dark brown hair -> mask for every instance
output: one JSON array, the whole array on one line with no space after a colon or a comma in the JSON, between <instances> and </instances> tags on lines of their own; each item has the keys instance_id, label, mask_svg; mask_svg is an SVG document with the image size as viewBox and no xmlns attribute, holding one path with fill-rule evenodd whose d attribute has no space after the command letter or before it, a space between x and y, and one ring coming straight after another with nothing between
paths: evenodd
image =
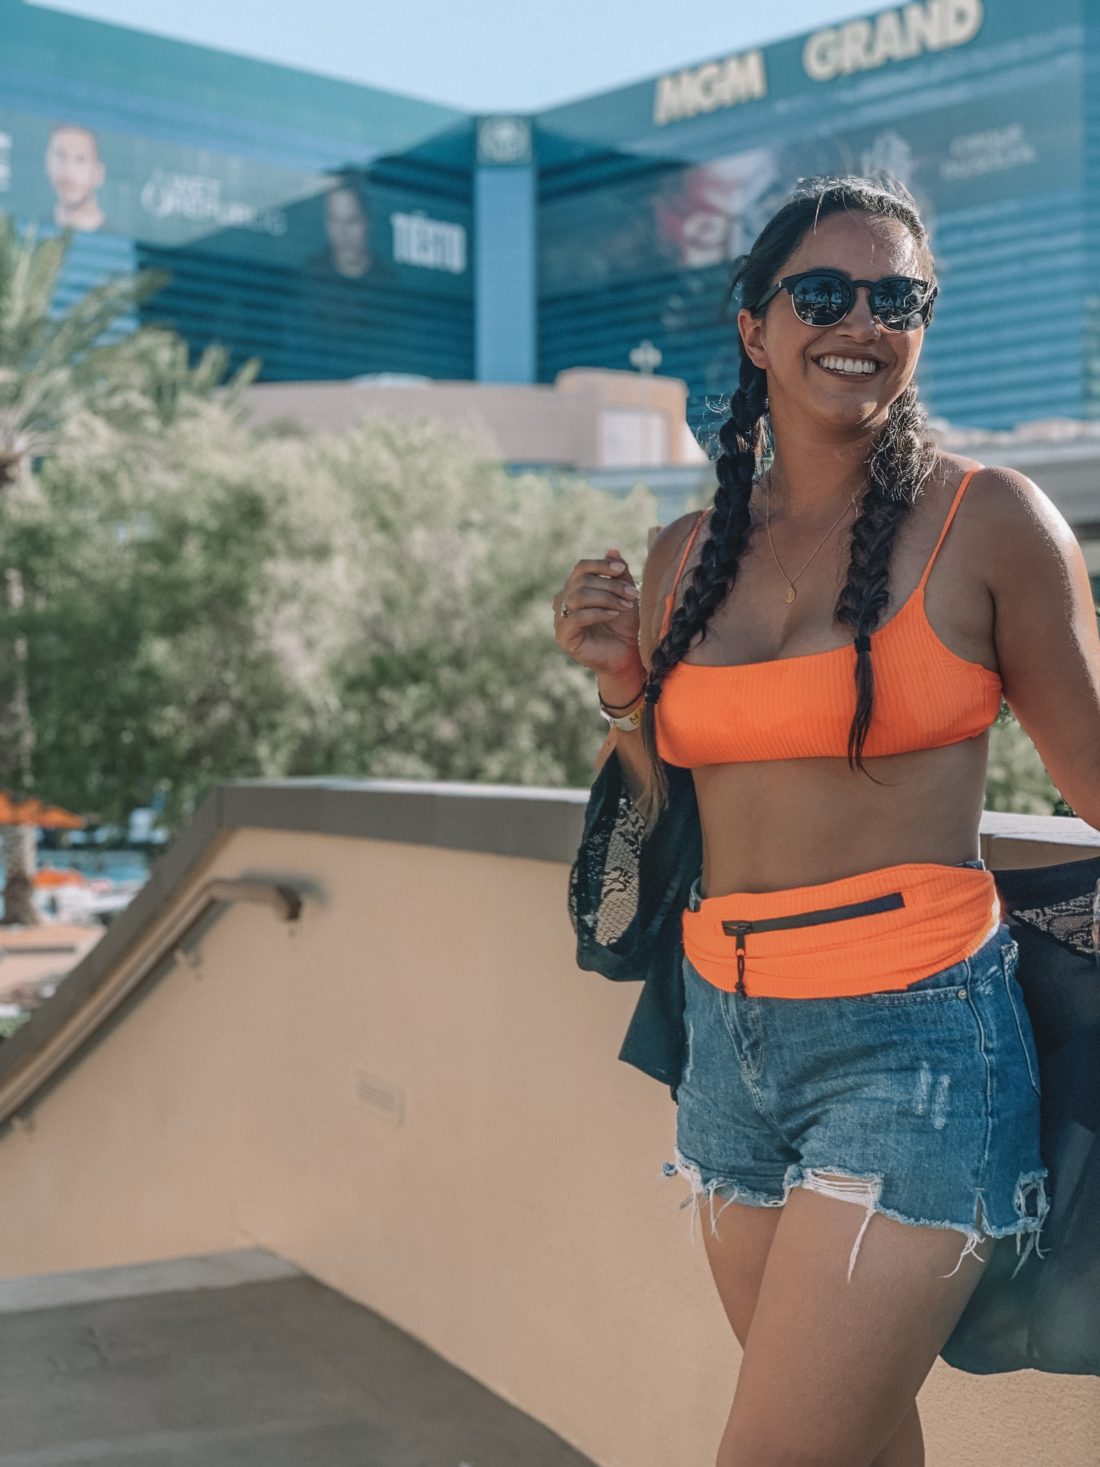
<instances>
[{"instance_id":1,"label":"dark brown hair","mask_svg":"<svg viewBox=\"0 0 1100 1467\"><path fill-rule=\"evenodd\" d=\"M656 747L655 712L663 681L732 590L751 526L749 507L753 486L774 448L767 408L767 374L750 360L738 333L740 362L738 386L717 437L722 450L715 465L718 484L701 555L665 635L653 651L641 729L653 777L639 804L650 827L668 800L667 777ZM849 766L873 778L863 765L862 751L873 713L874 689L871 638L888 603L890 559L896 536L934 466L936 449L927 435L926 415L912 383L892 402L884 428L877 436L867 461L867 487L852 529L848 573L834 610L834 620L851 629L857 650L855 674L856 704L847 742ZM873 177L817 177L804 180L762 230L748 254L738 259L729 294L749 310L764 295L808 232L820 219L844 211L900 221L917 242L923 278L935 279L929 238L910 192L886 174Z\"/></svg>"}]
</instances>

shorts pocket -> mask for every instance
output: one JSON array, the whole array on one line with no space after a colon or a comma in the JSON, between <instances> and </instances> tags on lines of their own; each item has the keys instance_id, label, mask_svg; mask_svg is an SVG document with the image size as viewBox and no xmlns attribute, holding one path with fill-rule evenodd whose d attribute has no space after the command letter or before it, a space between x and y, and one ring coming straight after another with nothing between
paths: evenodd
<instances>
[{"instance_id":1,"label":"shorts pocket","mask_svg":"<svg viewBox=\"0 0 1100 1467\"><path fill-rule=\"evenodd\" d=\"M1012 1012L1018 1037L1026 1060L1030 1081L1037 1095L1041 1093L1038 1058L1033 1030L1021 987L1017 975L1019 948L1013 939L1001 948L1001 963L1005 989Z\"/></svg>"},{"instance_id":2,"label":"shorts pocket","mask_svg":"<svg viewBox=\"0 0 1100 1467\"><path fill-rule=\"evenodd\" d=\"M961 999L966 997L970 973L969 960L965 959L906 987L897 989L883 988L867 994L849 996L839 1001L864 1005L887 1006L935 1003Z\"/></svg>"}]
</instances>

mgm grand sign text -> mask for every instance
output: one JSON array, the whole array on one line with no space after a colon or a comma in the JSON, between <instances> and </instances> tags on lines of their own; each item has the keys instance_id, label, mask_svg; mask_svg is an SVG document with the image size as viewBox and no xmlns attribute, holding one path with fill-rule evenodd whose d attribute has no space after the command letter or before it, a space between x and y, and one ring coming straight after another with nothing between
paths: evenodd
<instances>
[{"instance_id":1,"label":"mgm grand sign text","mask_svg":"<svg viewBox=\"0 0 1100 1467\"><path fill-rule=\"evenodd\" d=\"M861 19L816 31L803 42L802 62L806 76L814 82L824 82L965 44L977 35L983 20L982 0L928 0L886 10L868 19ZM768 97L768 85L764 51L755 49L660 78L655 87L653 122L659 126Z\"/></svg>"}]
</instances>

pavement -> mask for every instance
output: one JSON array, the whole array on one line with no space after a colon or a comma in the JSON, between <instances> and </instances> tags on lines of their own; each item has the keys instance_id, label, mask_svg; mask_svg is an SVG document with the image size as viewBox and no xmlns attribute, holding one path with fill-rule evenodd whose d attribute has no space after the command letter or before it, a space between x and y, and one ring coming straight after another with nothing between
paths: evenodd
<instances>
[{"instance_id":1,"label":"pavement","mask_svg":"<svg viewBox=\"0 0 1100 1467\"><path fill-rule=\"evenodd\" d=\"M0 1467L293 1467L595 1467L560 1438L375 1313L318 1282L262 1249L149 1264L0 1281Z\"/></svg>"}]
</instances>

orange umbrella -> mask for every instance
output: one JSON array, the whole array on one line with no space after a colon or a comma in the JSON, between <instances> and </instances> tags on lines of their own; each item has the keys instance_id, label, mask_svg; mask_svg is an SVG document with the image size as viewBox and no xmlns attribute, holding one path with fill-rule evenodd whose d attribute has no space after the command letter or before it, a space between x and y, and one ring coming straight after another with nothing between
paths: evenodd
<instances>
[{"instance_id":1,"label":"orange umbrella","mask_svg":"<svg viewBox=\"0 0 1100 1467\"><path fill-rule=\"evenodd\" d=\"M71 869L47 866L37 870L32 879L35 887L59 887L64 885L73 884L88 885L88 878L78 871Z\"/></svg>"},{"instance_id":2,"label":"orange umbrella","mask_svg":"<svg viewBox=\"0 0 1100 1467\"><path fill-rule=\"evenodd\" d=\"M83 828L87 823L84 818L58 806L48 805L35 795L18 795L9 789L0 787L0 825L31 825L42 828L65 829Z\"/></svg>"}]
</instances>

